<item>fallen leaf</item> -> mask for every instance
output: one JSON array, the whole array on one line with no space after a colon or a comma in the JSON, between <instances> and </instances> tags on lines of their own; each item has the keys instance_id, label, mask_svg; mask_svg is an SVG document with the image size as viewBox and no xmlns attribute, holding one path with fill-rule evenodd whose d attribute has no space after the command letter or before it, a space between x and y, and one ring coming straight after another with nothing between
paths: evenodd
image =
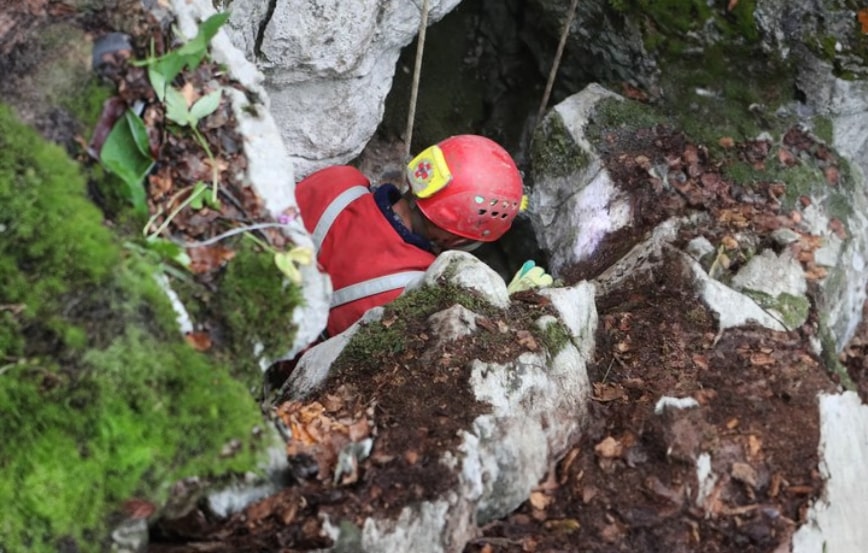
<instances>
[{"instance_id":1,"label":"fallen leaf","mask_svg":"<svg viewBox=\"0 0 868 553\"><path fill-rule=\"evenodd\" d=\"M752 365L757 366L767 366L775 363L775 360L772 355L764 353L758 352L750 355L750 361Z\"/></svg>"},{"instance_id":2,"label":"fallen leaf","mask_svg":"<svg viewBox=\"0 0 868 553\"><path fill-rule=\"evenodd\" d=\"M626 82L623 82L622 85L623 95L633 100L644 102L648 101L648 95L643 91L633 86Z\"/></svg>"},{"instance_id":3,"label":"fallen leaf","mask_svg":"<svg viewBox=\"0 0 868 553\"><path fill-rule=\"evenodd\" d=\"M863 8L858 11L857 16L858 21L861 26L861 32L864 34L868 34L868 8Z\"/></svg>"},{"instance_id":4,"label":"fallen leaf","mask_svg":"<svg viewBox=\"0 0 868 553\"><path fill-rule=\"evenodd\" d=\"M733 462L730 473L732 478L745 484L755 489L757 488L757 480L758 478L756 470L749 464L740 462Z\"/></svg>"},{"instance_id":5,"label":"fallen leaf","mask_svg":"<svg viewBox=\"0 0 868 553\"><path fill-rule=\"evenodd\" d=\"M570 469L575 461L578 457L581 451L579 447L575 447L571 449L562 462L560 470L561 470L561 477L558 482L561 485L565 484L568 479L569 479ZM576 481L580 481L583 474L581 471L576 477Z\"/></svg>"},{"instance_id":6,"label":"fallen leaf","mask_svg":"<svg viewBox=\"0 0 868 553\"><path fill-rule=\"evenodd\" d=\"M748 436L748 458L756 458L759 454L762 447L762 439L752 434Z\"/></svg>"},{"instance_id":7,"label":"fallen leaf","mask_svg":"<svg viewBox=\"0 0 868 553\"><path fill-rule=\"evenodd\" d=\"M845 226L840 219L832 218L829 222L828 227L837 237L843 240L847 238L848 234Z\"/></svg>"},{"instance_id":8,"label":"fallen leaf","mask_svg":"<svg viewBox=\"0 0 868 553\"><path fill-rule=\"evenodd\" d=\"M593 384L594 392L592 398L597 401L603 403L621 399L627 400L627 394L621 385L604 383L597 382Z\"/></svg>"},{"instance_id":9,"label":"fallen leaf","mask_svg":"<svg viewBox=\"0 0 868 553\"><path fill-rule=\"evenodd\" d=\"M157 510L154 504L146 500L135 498L127 500L123 503L122 508L123 512L130 518L135 519L147 519Z\"/></svg>"},{"instance_id":10,"label":"fallen leaf","mask_svg":"<svg viewBox=\"0 0 868 553\"><path fill-rule=\"evenodd\" d=\"M725 235L721 240L721 244L728 250L735 250L739 248L739 243L735 238L730 235Z\"/></svg>"},{"instance_id":11,"label":"fallen leaf","mask_svg":"<svg viewBox=\"0 0 868 553\"><path fill-rule=\"evenodd\" d=\"M203 274L220 268L235 256L235 251L220 245L213 245L204 247L188 248L187 252L190 258L190 270L196 274Z\"/></svg>"},{"instance_id":12,"label":"fallen leaf","mask_svg":"<svg viewBox=\"0 0 868 553\"><path fill-rule=\"evenodd\" d=\"M794 485L792 486L787 486L785 490L787 492L796 495L808 495L814 492L814 488L809 485Z\"/></svg>"},{"instance_id":13,"label":"fallen leaf","mask_svg":"<svg viewBox=\"0 0 868 553\"><path fill-rule=\"evenodd\" d=\"M727 149L733 148L735 146L735 142L733 138L728 136L720 138L718 142L719 145L724 148Z\"/></svg>"},{"instance_id":14,"label":"fallen leaf","mask_svg":"<svg viewBox=\"0 0 868 553\"><path fill-rule=\"evenodd\" d=\"M209 350L213 344L210 336L207 332L193 331L185 334L185 341L197 351L202 352Z\"/></svg>"},{"instance_id":15,"label":"fallen leaf","mask_svg":"<svg viewBox=\"0 0 868 553\"><path fill-rule=\"evenodd\" d=\"M786 167L792 167L798 163L798 159L788 149L784 148L780 148L778 151L778 161Z\"/></svg>"},{"instance_id":16,"label":"fallen leaf","mask_svg":"<svg viewBox=\"0 0 868 553\"><path fill-rule=\"evenodd\" d=\"M537 491L531 493L529 501L532 507L537 510L544 510L553 502L553 497L546 494L542 492Z\"/></svg>"},{"instance_id":17,"label":"fallen leaf","mask_svg":"<svg viewBox=\"0 0 868 553\"><path fill-rule=\"evenodd\" d=\"M727 7L727 12L731 12L737 7L738 3L739 0L729 0Z\"/></svg>"},{"instance_id":18,"label":"fallen leaf","mask_svg":"<svg viewBox=\"0 0 868 553\"><path fill-rule=\"evenodd\" d=\"M534 337L529 331L525 330L520 330L515 333L518 339L518 344L526 348L530 351L537 351L539 347Z\"/></svg>"},{"instance_id":19,"label":"fallen leaf","mask_svg":"<svg viewBox=\"0 0 868 553\"><path fill-rule=\"evenodd\" d=\"M599 456L606 459L621 457L623 454L623 444L611 436L609 436L595 446L595 453Z\"/></svg>"},{"instance_id":20,"label":"fallen leaf","mask_svg":"<svg viewBox=\"0 0 868 553\"><path fill-rule=\"evenodd\" d=\"M181 88L180 92L186 102L188 108L190 106L199 98L199 93L195 89L192 84L193 83L188 82Z\"/></svg>"}]
</instances>

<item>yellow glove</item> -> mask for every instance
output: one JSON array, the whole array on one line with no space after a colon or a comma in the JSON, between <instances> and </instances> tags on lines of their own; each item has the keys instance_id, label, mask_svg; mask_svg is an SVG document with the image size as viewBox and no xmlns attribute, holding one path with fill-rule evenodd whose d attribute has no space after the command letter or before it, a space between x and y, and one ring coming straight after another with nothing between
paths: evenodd
<instances>
[{"instance_id":1,"label":"yellow glove","mask_svg":"<svg viewBox=\"0 0 868 553\"><path fill-rule=\"evenodd\" d=\"M525 262L512 279L507 288L509 294L534 288L546 287L552 285L553 279L542 267L536 266L534 261L530 260Z\"/></svg>"}]
</instances>

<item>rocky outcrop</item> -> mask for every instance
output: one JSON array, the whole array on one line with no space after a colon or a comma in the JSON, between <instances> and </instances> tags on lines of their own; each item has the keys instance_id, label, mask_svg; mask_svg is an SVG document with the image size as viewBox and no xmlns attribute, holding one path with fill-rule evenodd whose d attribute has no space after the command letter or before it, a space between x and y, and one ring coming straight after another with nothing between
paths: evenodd
<instances>
[{"instance_id":1,"label":"rocky outcrop","mask_svg":"<svg viewBox=\"0 0 868 553\"><path fill-rule=\"evenodd\" d=\"M435 462L449 474L440 479L455 483L423 501L408 501L398 504L399 514L375 513L351 524L351 517L330 515L324 530L335 540L334 551L351 545L356 551L460 551L476 531L477 525L505 516L528 498L531 491L580 434L586 417L589 388L585 366L592 352L597 321L592 286L586 283L539 292L552 306L551 312L522 319L511 308L505 284L492 270L465 252L448 252L440 255L414 290L408 290L400 301L412 305L432 289L453 286L479 297L488 307L471 310L447 297L443 309L428 317L432 339L415 357L428 361L412 370L424 371L435 389L441 373L458 370L467 375L461 380L484 410L457 432L460 440L454 448L438 452ZM387 308L373 311L346 332L306 352L287 386L288 397L306 402L323 396L317 392L341 374L331 366L342 355L338 349L365 332L394 320ZM490 332L515 341L502 361L487 360L462 353L467 344L492 338ZM399 480L404 468L366 466L368 482L388 480L390 471ZM456 414L469 408L458 394L438 407L443 412ZM382 396L366 398L375 404L395 392L384 386ZM377 440L389 441L389 429L380 427ZM411 418L413 414L393 413L399 419ZM432 486L425 479L415 485Z\"/></svg>"},{"instance_id":2,"label":"rocky outcrop","mask_svg":"<svg viewBox=\"0 0 868 553\"><path fill-rule=\"evenodd\" d=\"M385 99L390 90L400 50L412 41L419 27L421 3L391 2L367 0L350 3L337 0L276 2L270 10L262 0L234 0L230 6L233 41L265 72L264 86L268 93L271 113L277 122L298 178L324 166L344 162L358 155L373 134L382 118ZM436 22L457 5L460 0L431 0L429 22Z\"/></svg>"},{"instance_id":3,"label":"rocky outcrop","mask_svg":"<svg viewBox=\"0 0 868 553\"><path fill-rule=\"evenodd\" d=\"M826 359L833 359L858 322L866 283L863 267L865 256L863 219L866 183L858 167L849 174L848 197L856 208L841 213L829 199L843 182L825 180L819 171L807 188L798 188L802 199L793 212L780 214L780 202L771 201L767 228L760 207L764 201L748 194L755 219L749 227L726 223L738 204L728 193L751 183L730 183L721 188L719 173L706 173L694 159L691 147L678 142L678 151L644 149L639 156L619 140L642 142L641 125L626 123L631 132L623 133L624 118L614 117L608 109L623 110L630 101L617 97L595 85L552 108L536 134L534 151L559 152L563 155L534 166L532 204L536 207L534 226L543 245L552 249L552 269L561 277L580 274L595 278L599 299L607 302L633 280L654 282L657 273L685 275L696 295L713 312L719 331L756 325L778 332L802 328L805 350L827 350ZM864 505L864 495L857 490L866 477L861 461L868 452L868 441L851 438L862 435L867 412L853 393L835 394L824 392L817 396L822 434L818 445L826 492L813 503L808 520L794 533L793 551L820 551L834 543L844 551L857 551L866 541L852 505ZM697 464L697 486L721 484L720 466L703 466L696 450L689 458ZM662 221L649 219L642 211L649 202L679 208ZM739 264L730 264L729 256L737 256L738 244L755 244ZM616 262L601 267L587 260L612 256L615 250ZM728 455L721 449L707 449L710 460ZM827 322L832 339L821 342L824 326L816 321ZM668 140L665 132L650 140L658 146ZM812 241L811 253L794 245ZM798 186L784 175L783 187ZM844 430L831 421L849 420ZM641 175L636 181L612 175ZM813 163L809 156L801 155L802 165ZM635 172L622 170L624 162L635 167ZM704 495L696 502L710 508ZM722 225L727 229L722 235L714 229ZM731 465L745 471L740 460ZM675 286L670 275L662 282ZM606 224L595 224L593 213ZM851 463L842 463L839 456L847 456ZM838 220L846 232L829 221ZM730 475L744 480L747 473ZM621 217L606 215L624 212Z\"/></svg>"}]
</instances>

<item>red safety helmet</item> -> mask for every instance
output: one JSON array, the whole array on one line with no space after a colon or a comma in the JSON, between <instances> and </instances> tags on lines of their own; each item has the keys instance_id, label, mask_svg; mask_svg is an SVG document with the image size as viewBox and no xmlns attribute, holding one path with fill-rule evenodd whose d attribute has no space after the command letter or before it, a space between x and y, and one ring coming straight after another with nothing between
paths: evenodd
<instances>
[{"instance_id":1,"label":"red safety helmet","mask_svg":"<svg viewBox=\"0 0 868 553\"><path fill-rule=\"evenodd\" d=\"M420 153L407 167L408 182L417 199L416 204L424 215L437 226L456 235L476 241L490 242L498 239L508 230L518 213L526 208L527 198L523 195L522 178L511 156L497 143L485 137L476 135L457 135L446 139Z\"/></svg>"}]
</instances>

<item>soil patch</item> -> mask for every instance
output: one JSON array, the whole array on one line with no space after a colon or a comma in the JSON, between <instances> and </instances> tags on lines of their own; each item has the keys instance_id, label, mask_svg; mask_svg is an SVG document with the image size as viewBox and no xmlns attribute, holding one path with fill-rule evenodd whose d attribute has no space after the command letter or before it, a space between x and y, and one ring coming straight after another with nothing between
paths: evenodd
<instances>
[{"instance_id":1,"label":"soil patch","mask_svg":"<svg viewBox=\"0 0 868 553\"><path fill-rule=\"evenodd\" d=\"M466 551L721 551L771 551L802 522L807 505L820 494L823 485L816 470L819 427L816 394L835 390L817 358L803 348L799 334L746 328L717 335L713 318L693 291L680 284L679 267L671 259L652 282L637 282L601 300L596 359L589 370L594 389L592 427L530 501L509 518L493 523ZM694 399L696 407L654 412L662 396ZM700 482L695 465L705 451L716 481Z\"/></svg>"}]
</instances>

